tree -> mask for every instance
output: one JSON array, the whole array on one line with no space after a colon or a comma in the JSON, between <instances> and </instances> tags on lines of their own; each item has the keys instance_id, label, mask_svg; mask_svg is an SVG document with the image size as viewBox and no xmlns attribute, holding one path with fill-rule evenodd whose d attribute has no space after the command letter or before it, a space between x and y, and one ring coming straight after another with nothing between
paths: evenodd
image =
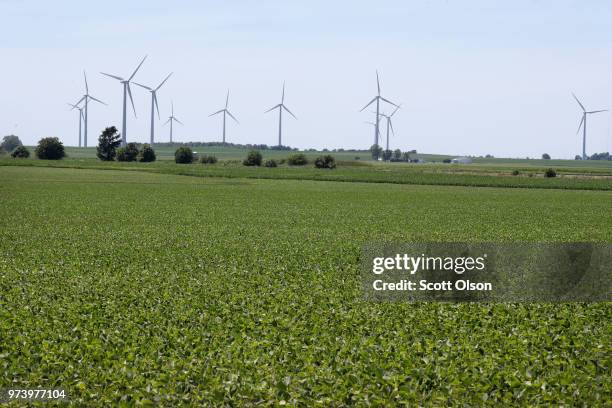
<instances>
[{"instance_id":1,"label":"tree","mask_svg":"<svg viewBox=\"0 0 612 408\"><path fill-rule=\"evenodd\" d=\"M553 178L557 175L555 170L551 168L550 168L546 170L544 174L544 177L549 178Z\"/></svg>"},{"instance_id":2,"label":"tree","mask_svg":"<svg viewBox=\"0 0 612 408\"><path fill-rule=\"evenodd\" d=\"M410 152L404 152L402 156L402 159L407 162L411 161L410 160Z\"/></svg>"},{"instance_id":3,"label":"tree","mask_svg":"<svg viewBox=\"0 0 612 408\"><path fill-rule=\"evenodd\" d=\"M316 168L327 169L332 169L336 168L335 158L333 156L329 155L319 156L315 161L315 166Z\"/></svg>"},{"instance_id":4,"label":"tree","mask_svg":"<svg viewBox=\"0 0 612 408\"><path fill-rule=\"evenodd\" d=\"M550 160L551 158L549 154L548 153L544 153L543 155L542 153L542 159L546 160Z\"/></svg>"},{"instance_id":5,"label":"tree","mask_svg":"<svg viewBox=\"0 0 612 408\"><path fill-rule=\"evenodd\" d=\"M243 165L248 166L260 166L262 162L262 156L260 152L256 150L251 150L248 154L246 159L243 161Z\"/></svg>"},{"instance_id":6,"label":"tree","mask_svg":"<svg viewBox=\"0 0 612 408\"><path fill-rule=\"evenodd\" d=\"M390 150L384 150L383 153L383 159L384 161L388 161L392 158L393 152Z\"/></svg>"},{"instance_id":7,"label":"tree","mask_svg":"<svg viewBox=\"0 0 612 408\"><path fill-rule=\"evenodd\" d=\"M270 168L274 168L278 166L277 161L273 159L269 159L265 161L264 166Z\"/></svg>"},{"instance_id":8,"label":"tree","mask_svg":"<svg viewBox=\"0 0 612 408\"><path fill-rule=\"evenodd\" d=\"M369 150L370 150L372 157L373 160L377 160L381 157L383 150L378 144L375 144L371 146Z\"/></svg>"},{"instance_id":9,"label":"tree","mask_svg":"<svg viewBox=\"0 0 612 408\"><path fill-rule=\"evenodd\" d=\"M29 151L25 146L21 145L20 145L11 153L11 157L16 158L27 158L31 155Z\"/></svg>"},{"instance_id":10,"label":"tree","mask_svg":"<svg viewBox=\"0 0 612 408\"><path fill-rule=\"evenodd\" d=\"M143 144L141 151L140 149L138 160L141 162L154 162L156 159L156 155L154 149L148 144Z\"/></svg>"},{"instance_id":11,"label":"tree","mask_svg":"<svg viewBox=\"0 0 612 408\"><path fill-rule=\"evenodd\" d=\"M117 161L122 161L129 162L136 161L139 153L136 143L129 143L125 146L117 150Z\"/></svg>"},{"instance_id":12,"label":"tree","mask_svg":"<svg viewBox=\"0 0 612 408\"><path fill-rule=\"evenodd\" d=\"M188 164L193 162L193 154L192 150L188 147L184 146L181 146L176 150L175 155L175 162L177 163L184 164Z\"/></svg>"},{"instance_id":13,"label":"tree","mask_svg":"<svg viewBox=\"0 0 612 408\"><path fill-rule=\"evenodd\" d=\"M575 155L575 158L573 159L578 160L582 160L582 157L579 155Z\"/></svg>"},{"instance_id":14,"label":"tree","mask_svg":"<svg viewBox=\"0 0 612 408\"><path fill-rule=\"evenodd\" d=\"M400 149L396 149L394 152L394 158L397 160L401 160L402 154L401 150Z\"/></svg>"},{"instance_id":15,"label":"tree","mask_svg":"<svg viewBox=\"0 0 612 408\"><path fill-rule=\"evenodd\" d=\"M304 165L308 164L308 160L304 154L302 153L295 153L297 154L290 155L287 160L287 163L290 165L297 166Z\"/></svg>"},{"instance_id":16,"label":"tree","mask_svg":"<svg viewBox=\"0 0 612 408\"><path fill-rule=\"evenodd\" d=\"M35 151L36 155L39 159L48 160L57 160L62 159L65 155L64 147L61 141L56 137L46 137L48 138L43 138L39 141Z\"/></svg>"},{"instance_id":17,"label":"tree","mask_svg":"<svg viewBox=\"0 0 612 408\"><path fill-rule=\"evenodd\" d=\"M8 135L3 137L2 141L0 144L0 149L2 149L9 153L14 149L18 147L18 146L22 146L22 143L18 137L14 135Z\"/></svg>"},{"instance_id":18,"label":"tree","mask_svg":"<svg viewBox=\"0 0 612 408\"><path fill-rule=\"evenodd\" d=\"M106 128L98 138L97 155L98 158L103 161L111 161L115 159L116 153L116 149L120 146L121 142L121 136L115 126L111 126Z\"/></svg>"}]
</instances>

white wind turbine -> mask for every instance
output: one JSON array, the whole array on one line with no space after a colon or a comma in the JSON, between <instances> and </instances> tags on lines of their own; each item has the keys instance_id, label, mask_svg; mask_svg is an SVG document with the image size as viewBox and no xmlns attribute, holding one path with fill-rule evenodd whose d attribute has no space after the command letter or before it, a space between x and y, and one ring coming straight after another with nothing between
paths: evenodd
<instances>
[{"instance_id":1,"label":"white wind turbine","mask_svg":"<svg viewBox=\"0 0 612 408\"><path fill-rule=\"evenodd\" d=\"M84 76L85 88L86 92L78 102L73 105L78 105L82 102L84 102L84 107L83 105L84 113L83 119L84 125L84 147L87 148L88 134L88 106L89 100L95 101L104 105L108 105L107 104L89 94L88 84L85 71L83 71ZM79 145L80 148L80 142Z\"/></svg>"},{"instance_id":2,"label":"white wind turbine","mask_svg":"<svg viewBox=\"0 0 612 408\"><path fill-rule=\"evenodd\" d=\"M228 109L229 95L229 91L228 89L226 99L225 108L222 109L209 115L209 117L215 115L222 113L223 113L223 120L222 137L222 141L224 145L226 142L226 115L228 115L237 123L239 123L237 119L230 113Z\"/></svg>"},{"instance_id":3,"label":"white wind turbine","mask_svg":"<svg viewBox=\"0 0 612 408\"><path fill-rule=\"evenodd\" d=\"M392 123L391 117L398 111L401 106L401 103L400 105L396 107L394 111L389 115L384 114L386 113L381 113L380 116L384 117L386 120L386 148L385 150L389 151L389 130L390 132L390 129L394 136L395 135Z\"/></svg>"},{"instance_id":4,"label":"white wind turbine","mask_svg":"<svg viewBox=\"0 0 612 408\"><path fill-rule=\"evenodd\" d=\"M151 92L151 113L150 136L150 144L153 145L154 143L154 129L155 125L154 114L155 110L157 110L158 120L160 117L158 104L157 97L157 92L164 84L172 74L171 72L156 88L153 88L134 82L134 84L143 88Z\"/></svg>"},{"instance_id":5,"label":"white wind turbine","mask_svg":"<svg viewBox=\"0 0 612 408\"><path fill-rule=\"evenodd\" d=\"M122 140L121 145L124 146L127 144L126 114L127 108L127 95L129 95L134 112L136 118L136 113L132 95L130 87L130 82L134 77L147 57L145 54L145 56L129 78L127 80L119 76L114 75L101 72L101 74L105 75L112 78L119 80L123 85L123 110L122 133Z\"/></svg>"},{"instance_id":6,"label":"white wind turbine","mask_svg":"<svg viewBox=\"0 0 612 408\"><path fill-rule=\"evenodd\" d=\"M361 112L374 102L376 102L376 120L375 129L374 144L379 145L379 128L380 106L380 102L381 100L390 104L397 107L398 105L392 102L381 96L380 84L379 79L378 71L376 71L377 83L377 95L365 106L359 111Z\"/></svg>"},{"instance_id":7,"label":"white wind turbine","mask_svg":"<svg viewBox=\"0 0 612 408\"><path fill-rule=\"evenodd\" d=\"M283 109L287 111L287 112L296 119L298 118L284 105L285 89L285 82L283 82L283 85L281 102L263 113L267 113L275 109L279 109L279 119L278 140L278 146L282 146L282 113Z\"/></svg>"},{"instance_id":8,"label":"white wind turbine","mask_svg":"<svg viewBox=\"0 0 612 408\"><path fill-rule=\"evenodd\" d=\"M583 111L582 119L581 120L577 131L577 135L580 132L581 126L583 131L582 156L582 159L585 160L587 159L586 152L586 138L587 116L589 114L593 114L607 111L607 109L601 110L591 111L587 111L583 105L579 100L574 93L571 93Z\"/></svg>"},{"instance_id":9,"label":"white wind turbine","mask_svg":"<svg viewBox=\"0 0 612 408\"><path fill-rule=\"evenodd\" d=\"M165 125L169 123L170 123L170 143L173 143L173 122L175 121L182 125L184 124L178 119L174 116L173 106L173 102L171 100L171 114L168 118L168 120L163 124Z\"/></svg>"},{"instance_id":10,"label":"white wind turbine","mask_svg":"<svg viewBox=\"0 0 612 408\"><path fill-rule=\"evenodd\" d=\"M77 109L79 113L79 126L78 147L82 147L82 123L84 119L84 117L83 113L84 107L81 107L76 104L68 103L67 104L73 108L71 110Z\"/></svg>"}]
</instances>

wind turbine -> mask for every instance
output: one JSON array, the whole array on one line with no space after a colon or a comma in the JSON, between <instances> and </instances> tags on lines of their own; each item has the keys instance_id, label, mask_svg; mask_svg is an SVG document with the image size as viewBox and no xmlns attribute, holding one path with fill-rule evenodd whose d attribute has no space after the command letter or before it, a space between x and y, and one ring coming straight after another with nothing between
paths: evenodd
<instances>
[{"instance_id":1,"label":"wind turbine","mask_svg":"<svg viewBox=\"0 0 612 408\"><path fill-rule=\"evenodd\" d=\"M84 76L85 88L86 92L78 102L73 105L78 105L84 101L84 115L83 119L84 125L84 147L87 147L88 123L88 103L90 99L100 103L104 105L108 105L107 104L89 94L88 84L85 71L83 71ZM80 142L79 145L80 148Z\"/></svg>"},{"instance_id":2,"label":"wind turbine","mask_svg":"<svg viewBox=\"0 0 612 408\"><path fill-rule=\"evenodd\" d=\"M173 107L173 102L171 102L171 116L169 116L168 120L163 124L165 125L169 123L170 123L170 143L174 142L173 141L173 122L175 121L182 125L184 124L174 116Z\"/></svg>"},{"instance_id":3,"label":"wind turbine","mask_svg":"<svg viewBox=\"0 0 612 408\"><path fill-rule=\"evenodd\" d=\"M82 142L82 121L84 120L84 116L83 113L84 107L80 107L76 104L68 103L67 104L73 108L71 110L77 109L79 113L79 131L78 146L80 149Z\"/></svg>"},{"instance_id":4,"label":"wind turbine","mask_svg":"<svg viewBox=\"0 0 612 408\"><path fill-rule=\"evenodd\" d=\"M133 78L144 62L147 57L145 54L145 56L129 78L127 80L121 77L101 72L101 74L105 75L112 78L119 80L123 85L123 110L122 133L122 140L121 145L124 146L127 144L126 113L127 99L127 95L129 95L134 112L136 118L136 113L131 91L130 86L130 82Z\"/></svg>"},{"instance_id":5,"label":"wind turbine","mask_svg":"<svg viewBox=\"0 0 612 408\"><path fill-rule=\"evenodd\" d=\"M380 85L378 71L376 71L377 83L377 89L378 93L369 103L360 110L360 112L365 109L374 102L376 102L376 120L375 129L374 144L379 145L379 130L380 102L381 100L390 104L397 107L398 105L392 102L381 96Z\"/></svg>"},{"instance_id":6,"label":"wind turbine","mask_svg":"<svg viewBox=\"0 0 612 408\"><path fill-rule=\"evenodd\" d=\"M213 113L209 115L209 117L220 113L223 113L223 131L222 136L223 144L225 144L226 140L226 115L228 115L237 123L239 123L237 119L229 112L228 108L229 94L229 89L226 97L226 101L225 108Z\"/></svg>"},{"instance_id":7,"label":"wind turbine","mask_svg":"<svg viewBox=\"0 0 612 408\"><path fill-rule=\"evenodd\" d=\"M607 109L601 110L591 111L587 111L583 105L573 92L572 94L573 96L583 111L582 119L581 120L577 131L577 135L580 132L581 126L583 131L582 155L582 160L586 160L587 156L586 155L586 136L587 114L593 114L607 111Z\"/></svg>"},{"instance_id":8,"label":"wind turbine","mask_svg":"<svg viewBox=\"0 0 612 408\"><path fill-rule=\"evenodd\" d=\"M380 116L384 117L386 120L386 149L388 152L389 148L389 131L390 129L394 136L395 135L393 127L391 118L399 109L401 105L400 105L395 108L395 110L389 115L384 114L386 113L381 113Z\"/></svg>"},{"instance_id":9,"label":"wind turbine","mask_svg":"<svg viewBox=\"0 0 612 408\"><path fill-rule=\"evenodd\" d=\"M297 121L297 117L284 105L285 89L285 82L283 82L282 94L281 103L280 103L264 112L265 113L267 113L273 110L278 108L279 112L279 127L278 146L282 146L282 112L284 108L291 116L293 116Z\"/></svg>"},{"instance_id":10,"label":"wind turbine","mask_svg":"<svg viewBox=\"0 0 612 408\"><path fill-rule=\"evenodd\" d=\"M160 117L158 103L156 93L169 78L173 74L171 73L155 88L151 88L145 85L134 82L134 84L143 88L150 91L151 95L151 115L150 138L150 145L154 145L154 112L156 108L158 116L158 120Z\"/></svg>"}]
</instances>

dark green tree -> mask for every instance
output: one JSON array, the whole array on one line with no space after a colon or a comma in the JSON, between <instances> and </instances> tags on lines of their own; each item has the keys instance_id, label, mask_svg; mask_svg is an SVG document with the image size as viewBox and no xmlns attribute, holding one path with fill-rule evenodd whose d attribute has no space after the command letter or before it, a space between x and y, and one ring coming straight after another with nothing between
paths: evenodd
<instances>
[{"instance_id":1,"label":"dark green tree","mask_svg":"<svg viewBox=\"0 0 612 408\"><path fill-rule=\"evenodd\" d=\"M396 149L394 152L394 158L397 160L401 160L402 156L402 153L400 149Z\"/></svg>"},{"instance_id":2,"label":"dark green tree","mask_svg":"<svg viewBox=\"0 0 612 408\"><path fill-rule=\"evenodd\" d=\"M0 144L0 149L2 149L9 153L17 147L22 145L22 143L18 137L14 135L8 135L3 137L2 141Z\"/></svg>"},{"instance_id":3,"label":"dark green tree","mask_svg":"<svg viewBox=\"0 0 612 408\"><path fill-rule=\"evenodd\" d=\"M134 143L129 143L124 147L117 149L117 161L131 162L136 160L138 156L139 152L137 145Z\"/></svg>"},{"instance_id":4,"label":"dark green tree","mask_svg":"<svg viewBox=\"0 0 612 408\"><path fill-rule=\"evenodd\" d=\"M57 160L62 159L65 155L64 147L61 141L56 137L46 137L48 138L43 138L39 141L35 151L36 155L39 159L46 160Z\"/></svg>"},{"instance_id":5,"label":"dark green tree","mask_svg":"<svg viewBox=\"0 0 612 408\"><path fill-rule=\"evenodd\" d=\"M194 158L192 150L188 147L184 146L181 146L176 150L175 155L175 162L177 163L184 164L188 164L193 162L193 158Z\"/></svg>"},{"instance_id":6,"label":"dark green tree","mask_svg":"<svg viewBox=\"0 0 612 408\"><path fill-rule=\"evenodd\" d=\"M27 158L31 155L29 151L25 146L21 145L16 148L15 149L11 154L11 157L16 158Z\"/></svg>"},{"instance_id":7,"label":"dark green tree","mask_svg":"<svg viewBox=\"0 0 612 408\"><path fill-rule=\"evenodd\" d=\"M551 158L549 154L548 153L544 153L543 155L542 153L542 159L546 160L550 160Z\"/></svg>"},{"instance_id":8,"label":"dark green tree","mask_svg":"<svg viewBox=\"0 0 612 408\"><path fill-rule=\"evenodd\" d=\"M375 144L370 147L370 149L371 155L373 160L377 160L381 157L383 150L379 145Z\"/></svg>"},{"instance_id":9,"label":"dark green tree","mask_svg":"<svg viewBox=\"0 0 612 408\"><path fill-rule=\"evenodd\" d=\"M111 126L106 128L99 137L98 141L97 152L97 156L100 160L105 161L111 161L115 159L116 153L116 149L120 146L121 142L121 136L115 126Z\"/></svg>"},{"instance_id":10,"label":"dark green tree","mask_svg":"<svg viewBox=\"0 0 612 408\"><path fill-rule=\"evenodd\" d=\"M154 149L148 144L144 144L141 149L139 153L138 160L141 162L154 162L156 159L156 155Z\"/></svg>"},{"instance_id":11,"label":"dark green tree","mask_svg":"<svg viewBox=\"0 0 612 408\"><path fill-rule=\"evenodd\" d=\"M246 159L243 161L243 165L248 166L260 166L262 163L262 156L260 152L256 150L251 150L248 154Z\"/></svg>"}]
</instances>

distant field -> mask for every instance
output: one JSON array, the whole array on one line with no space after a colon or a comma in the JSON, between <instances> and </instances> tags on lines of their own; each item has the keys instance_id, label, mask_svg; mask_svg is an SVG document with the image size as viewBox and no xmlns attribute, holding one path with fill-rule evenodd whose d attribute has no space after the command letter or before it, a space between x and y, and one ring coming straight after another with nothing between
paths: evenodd
<instances>
[{"instance_id":1,"label":"distant field","mask_svg":"<svg viewBox=\"0 0 612 408\"><path fill-rule=\"evenodd\" d=\"M612 192L489 188L175 176L153 172L0 166L0 386L66 388L74 405L248 405L337 406L454 405L459 401L471 406L547 405L604 406L610 399L610 304L519 304L371 303L362 301L358 270L361 245L369 242L448 241L491 242L572 241L612 242Z\"/></svg>"}]
</instances>

